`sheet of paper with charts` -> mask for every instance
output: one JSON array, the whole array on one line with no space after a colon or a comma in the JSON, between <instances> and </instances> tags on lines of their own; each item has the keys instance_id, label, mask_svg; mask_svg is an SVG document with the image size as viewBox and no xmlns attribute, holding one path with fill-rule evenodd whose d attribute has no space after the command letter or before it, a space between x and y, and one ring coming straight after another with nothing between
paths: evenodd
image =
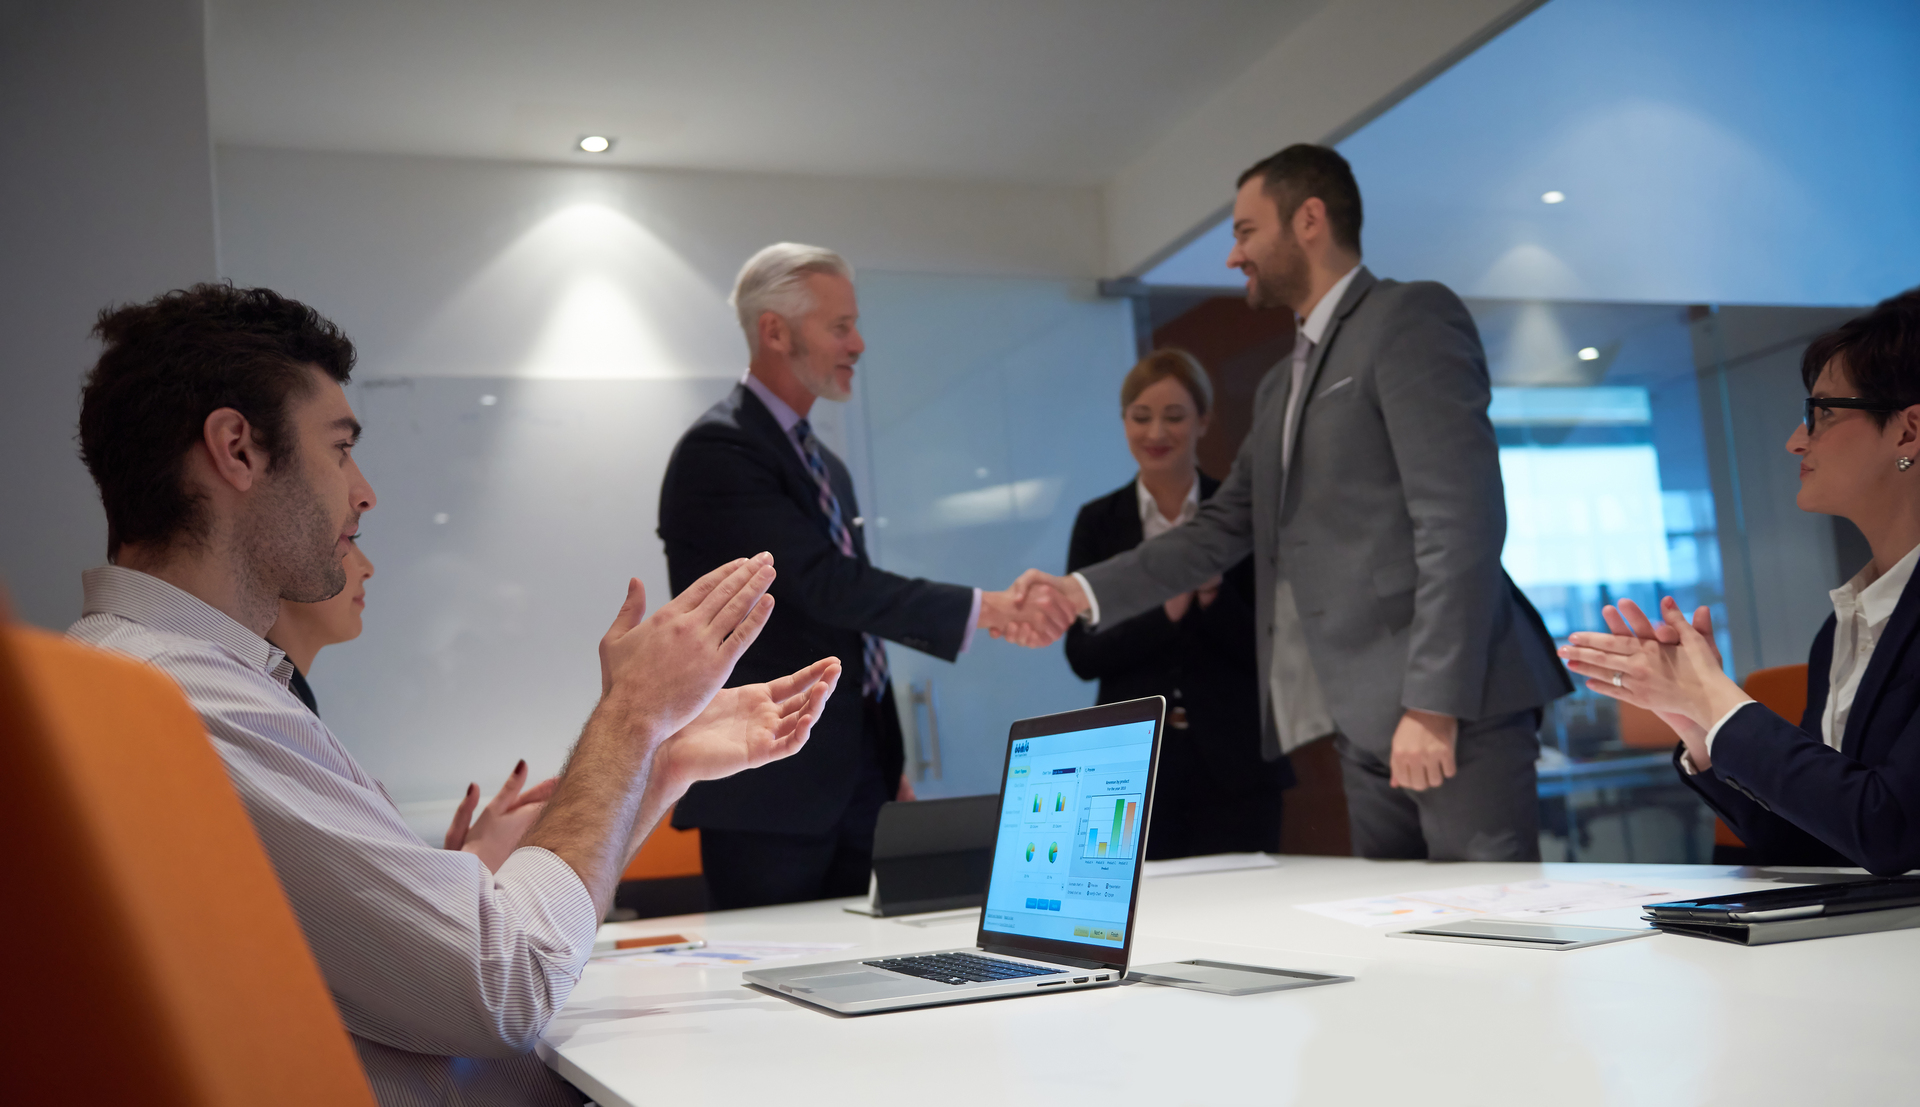
<instances>
[{"instance_id":1,"label":"sheet of paper with charts","mask_svg":"<svg viewBox=\"0 0 1920 1107\"><path fill-rule=\"evenodd\" d=\"M1120 948L1124 944L1127 916L1144 830L1144 806L1154 725L1149 721L1021 740L1013 742L989 900L983 921L986 930Z\"/></svg>"}]
</instances>

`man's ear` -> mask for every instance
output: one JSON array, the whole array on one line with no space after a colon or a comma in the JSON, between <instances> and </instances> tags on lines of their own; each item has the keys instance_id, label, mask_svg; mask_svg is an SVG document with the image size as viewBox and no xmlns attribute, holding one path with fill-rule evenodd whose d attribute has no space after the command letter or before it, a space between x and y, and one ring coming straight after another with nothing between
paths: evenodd
<instances>
[{"instance_id":1,"label":"man's ear","mask_svg":"<svg viewBox=\"0 0 1920 1107\"><path fill-rule=\"evenodd\" d=\"M1292 230L1297 241L1306 242L1314 235L1324 235L1328 228L1327 213L1324 201L1315 196L1309 196L1297 207L1292 218Z\"/></svg>"},{"instance_id":2,"label":"man's ear","mask_svg":"<svg viewBox=\"0 0 1920 1107\"><path fill-rule=\"evenodd\" d=\"M783 355L790 355L792 350L791 335L788 321L774 311L761 312L758 322L760 345L761 349L768 349Z\"/></svg>"},{"instance_id":3,"label":"man's ear","mask_svg":"<svg viewBox=\"0 0 1920 1107\"><path fill-rule=\"evenodd\" d=\"M222 408L210 413L203 425L202 446L215 477L237 491L246 492L265 473L269 460L266 451L260 446L246 417L233 408Z\"/></svg>"}]
</instances>

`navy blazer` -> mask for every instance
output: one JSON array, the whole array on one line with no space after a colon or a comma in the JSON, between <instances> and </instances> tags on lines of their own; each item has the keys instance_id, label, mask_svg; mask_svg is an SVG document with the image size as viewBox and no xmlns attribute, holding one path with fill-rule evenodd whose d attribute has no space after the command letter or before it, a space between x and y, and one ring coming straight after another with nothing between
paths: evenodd
<instances>
[{"instance_id":1,"label":"navy blazer","mask_svg":"<svg viewBox=\"0 0 1920 1107\"><path fill-rule=\"evenodd\" d=\"M742 384L697 420L676 445L663 478L658 523L675 595L727 560L769 550L775 560L774 612L767 626L737 664L728 686L764 682L793 672L827 655L841 659L844 672L804 748L794 756L717 781L696 783L675 809L674 826L801 834L823 834L834 826L851 799L867 759L877 755L890 793L899 776L904 753L890 688L878 712L860 702L865 673L861 634L870 633L951 661L959 654L972 604L972 588L888 574L868 561L855 493L845 466L831 451L822 450L833 490L853 536L854 556L846 557L830 539L816 481L767 406Z\"/></svg>"},{"instance_id":2,"label":"navy blazer","mask_svg":"<svg viewBox=\"0 0 1920 1107\"><path fill-rule=\"evenodd\" d=\"M1798 728L1759 704L1745 705L1726 721L1715 740L1710 770L1682 778L1730 825L1763 864L1859 866L1879 875L1895 875L1920 867L1920 616L1920 574L1904 590L1862 677L1837 751L1822 741L1821 719L1826 706L1836 621L1831 615L1816 636L1809 658L1807 709Z\"/></svg>"}]
</instances>

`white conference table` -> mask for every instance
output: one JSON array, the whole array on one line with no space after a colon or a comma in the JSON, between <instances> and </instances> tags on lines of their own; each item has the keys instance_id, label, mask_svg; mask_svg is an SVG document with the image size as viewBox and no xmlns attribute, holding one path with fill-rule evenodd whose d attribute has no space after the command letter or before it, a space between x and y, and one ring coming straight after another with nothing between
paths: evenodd
<instances>
[{"instance_id":1,"label":"white conference table","mask_svg":"<svg viewBox=\"0 0 1920 1107\"><path fill-rule=\"evenodd\" d=\"M1666 934L1565 952L1386 938L1385 932L1293 909L1295 904L1534 878L1603 879L1705 895L1766 886L1729 867L1698 866L1372 862L1346 858L1282 857L1278 868L1147 878L1136 919L1135 964L1201 958L1352 975L1352 982L1237 998L1142 984L845 1018L742 985L739 968L594 962L538 1048L543 1059L603 1106L761 1104L1011 1107L1282 1104L1501 1105L1896 1104L1920 1099L1920 929L1748 947ZM857 948L805 957L818 961L971 946L978 916L921 926L848 914L839 900L623 924L637 933L695 932L711 941L854 942ZM1636 909L1621 909L1554 920L1637 927Z\"/></svg>"}]
</instances>

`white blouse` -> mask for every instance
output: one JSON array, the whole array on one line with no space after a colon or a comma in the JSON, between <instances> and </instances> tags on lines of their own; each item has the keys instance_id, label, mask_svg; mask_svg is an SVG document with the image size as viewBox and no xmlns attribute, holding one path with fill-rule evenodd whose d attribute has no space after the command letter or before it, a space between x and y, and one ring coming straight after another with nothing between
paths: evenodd
<instances>
[{"instance_id":1,"label":"white blouse","mask_svg":"<svg viewBox=\"0 0 1920 1107\"><path fill-rule=\"evenodd\" d=\"M1920 547L1914 548L1877 580L1872 574L1871 562L1844 585L1829 592L1837 616L1829 675L1829 691L1821 720L1822 739L1827 746L1840 749L1851 707L1876 646L1899 601L1920 558ZM1707 733L1705 740L1709 756L1720 729L1739 706L1722 716Z\"/></svg>"}]
</instances>

